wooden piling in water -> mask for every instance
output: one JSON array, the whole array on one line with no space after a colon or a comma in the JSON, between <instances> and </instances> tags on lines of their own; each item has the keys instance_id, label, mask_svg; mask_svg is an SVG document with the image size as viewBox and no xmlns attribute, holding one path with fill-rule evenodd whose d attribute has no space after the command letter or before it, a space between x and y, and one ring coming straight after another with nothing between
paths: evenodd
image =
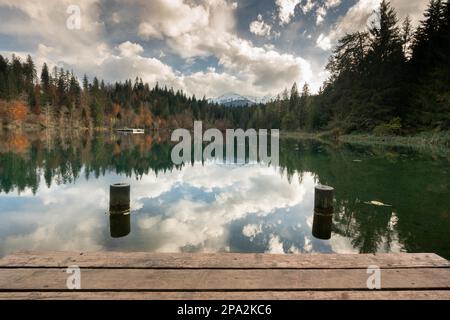
<instances>
[{"instance_id":1,"label":"wooden piling in water","mask_svg":"<svg viewBox=\"0 0 450 320\"><path fill-rule=\"evenodd\" d=\"M109 211L110 233L111 237L116 238L124 237L129 234L131 229L130 222L130 185L125 183L119 183L110 185L110 198Z\"/></svg>"},{"instance_id":2,"label":"wooden piling in water","mask_svg":"<svg viewBox=\"0 0 450 320\"><path fill-rule=\"evenodd\" d=\"M125 183L119 183L110 185L110 213L123 213L130 210L130 185Z\"/></svg>"},{"instance_id":3,"label":"wooden piling in water","mask_svg":"<svg viewBox=\"0 0 450 320\"><path fill-rule=\"evenodd\" d=\"M110 213L109 217L110 223L110 234L112 238L118 238L127 236L130 232L131 231L130 214L129 212L128 212L124 214L120 213L118 214Z\"/></svg>"},{"instance_id":4,"label":"wooden piling in water","mask_svg":"<svg viewBox=\"0 0 450 320\"><path fill-rule=\"evenodd\" d=\"M322 214L314 212L312 231L312 234L315 238L323 240L329 240L331 237L332 221L333 215L331 214Z\"/></svg>"},{"instance_id":5,"label":"wooden piling in water","mask_svg":"<svg viewBox=\"0 0 450 320\"><path fill-rule=\"evenodd\" d=\"M314 213L312 231L312 235L318 239L327 240L331 238L332 219L334 210L333 205L334 192L334 188L328 186L320 185L315 186L314 209Z\"/></svg>"},{"instance_id":6,"label":"wooden piling in water","mask_svg":"<svg viewBox=\"0 0 450 320\"><path fill-rule=\"evenodd\" d=\"M332 214L333 212L333 208L334 188L331 188L333 187L322 185L315 186L314 210L315 212L325 214Z\"/></svg>"}]
</instances>

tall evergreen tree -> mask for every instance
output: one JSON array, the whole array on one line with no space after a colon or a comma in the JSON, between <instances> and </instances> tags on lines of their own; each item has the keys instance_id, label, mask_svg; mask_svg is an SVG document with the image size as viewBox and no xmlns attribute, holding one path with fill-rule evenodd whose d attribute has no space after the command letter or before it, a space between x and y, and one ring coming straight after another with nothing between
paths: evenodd
<instances>
[{"instance_id":1,"label":"tall evergreen tree","mask_svg":"<svg viewBox=\"0 0 450 320\"><path fill-rule=\"evenodd\" d=\"M448 6L449 0L444 3L440 0L431 0L429 5L424 15L425 19L420 24L416 33L413 47L412 68L411 74L416 78L413 99L413 112L409 117L409 123L418 122L416 125L444 129L450 128L450 121L449 117L450 109L450 59L449 55L450 49L450 34L448 26L449 22Z\"/></svg>"},{"instance_id":2,"label":"tall evergreen tree","mask_svg":"<svg viewBox=\"0 0 450 320\"><path fill-rule=\"evenodd\" d=\"M395 10L391 7L390 2L383 0L380 5L378 21L373 24L369 31L372 37L371 46L368 56L369 67L368 82L371 89L371 99L376 105L370 110L375 124L379 121L387 121L406 112L404 107L407 96L405 93L403 73L405 65L405 58L403 52L400 31L397 24L398 22Z\"/></svg>"},{"instance_id":3,"label":"tall evergreen tree","mask_svg":"<svg viewBox=\"0 0 450 320\"><path fill-rule=\"evenodd\" d=\"M42 105L46 105L51 103L50 88L50 77L48 67L46 63L44 63L42 68L40 77L42 94L41 99Z\"/></svg>"},{"instance_id":4,"label":"tall evergreen tree","mask_svg":"<svg viewBox=\"0 0 450 320\"><path fill-rule=\"evenodd\" d=\"M410 16L408 15L405 19L402 25L402 30L401 39L402 43L403 53L406 59L408 60L411 58L412 52L412 45L413 35L412 24Z\"/></svg>"},{"instance_id":5,"label":"tall evergreen tree","mask_svg":"<svg viewBox=\"0 0 450 320\"><path fill-rule=\"evenodd\" d=\"M7 84L8 68L8 60L6 59L1 55L0 56L0 99L7 99L8 97L8 88Z\"/></svg>"}]
</instances>

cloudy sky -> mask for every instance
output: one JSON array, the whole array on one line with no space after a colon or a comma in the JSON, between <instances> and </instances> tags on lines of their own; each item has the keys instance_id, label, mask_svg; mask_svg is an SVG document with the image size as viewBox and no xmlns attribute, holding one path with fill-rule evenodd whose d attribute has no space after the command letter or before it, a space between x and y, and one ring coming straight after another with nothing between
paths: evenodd
<instances>
[{"instance_id":1,"label":"cloudy sky","mask_svg":"<svg viewBox=\"0 0 450 320\"><path fill-rule=\"evenodd\" d=\"M95 75L108 81L121 81L138 76L152 85L157 82L183 90L198 97L215 97L228 92L261 97L279 93L295 81L300 85L307 81L315 92L327 77L324 67L336 40L345 33L364 28L372 18L373 10L379 6L379 0L134 0L48 0L42 1L20 0L0 0L0 53L8 56L15 53L21 56L32 54L39 68L45 60L51 66L56 65L71 69L80 77L85 73L91 78ZM392 5L397 9L400 20L409 14L415 24L421 19L429 0L392 0ZM76 26L78 10L80 14L80 29Z\"/></svg>"}]
</instances>

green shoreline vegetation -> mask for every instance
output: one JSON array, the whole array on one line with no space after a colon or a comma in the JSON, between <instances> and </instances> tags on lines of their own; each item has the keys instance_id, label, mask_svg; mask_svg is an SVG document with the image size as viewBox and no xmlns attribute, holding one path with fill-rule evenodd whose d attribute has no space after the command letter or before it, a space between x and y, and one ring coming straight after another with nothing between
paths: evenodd
<instances>
[{"instance_id":1,"label":"green shoreline vegetation","mask_svg":"<svg viewBox=\"0 0 450 320\"><path fill-rule=\"evenodd\" d=\"M423 148L438 146L448 148L450 149L450 132L441 132L437 133L429 132L423 132L417 135L405 136L379 136L367 134L352 134L340 136L339 139L340 141L349 143L358 144L375 144L379 145L392 146L418 147Z\"/></svg>"},{"instance_id":2,"label":"green shoreline vegetation","mask_svg":"<svg viewBox=\"0 0 450 320\"><path fill-rule=\"evenodd\" d=\"M332 131L317 132L313 133L309 132L286 132L280 131L280 138L299 140L315 140L327 144L334 143L338 145L344 144L379 147L388 149L400 147L401 148L407 148L415 151L422 152L445 157L450 157L450 132L422 132L415 135L399 136L378 136L373 134L361 133L356 133L339 135Z\"/></svg>"},{"instance_id":3,"label":"green shoreline vegetation","mask_svg":"<svg viewBox=\"0 0 450 320\"><path fill-rule=\"evenodd\" d=\"M360 144L394 146L417 147L438 146L445 147L450 149L450 131L440 132L423 132L413 135L407 135L403 136L395 135L377 135L365 133L339 134L333 131L311 132L304 132L296 131L292 132L286 131L280 131L280 137L304 140L327 140L343 142L347 143Z\"/></svg>"},{"instance_id":4,"label":"green shoreline vegetation","mask_svg":"<svg viewBox=\"0 0 450 320\"><path fill-rule=\"evenodd\" d=\"M410 19L398 20L395 10L388 1L382 0L377 14L378 19L367 29L348 34L341 38L333 51L326 69L331 75L317 94L311 94L308 84L304 84L300 92L295 82L290 91L286 90L268 103L238 107L227 107L209 102L205 97L200 99L157 83L153 88L139 78L123 82L107 83L95 77L90 82L86 74L80 83L74 73L55 66L51 72L45 62L38 77L32 56L23 61L14 54L10 60L0 55L0 130L39 130L43 129L105 131L125 127L143 128L153 130L183 128L192 129L194 120L203 121L205 128L214 127L222 130L228 128L280 129L284 137L336 140L348 143L411 146L439 145L447 148L449 144L450 114L450 1L431 0L422 20L417 29L413 30Z\"/></svg>"}]
</instances>

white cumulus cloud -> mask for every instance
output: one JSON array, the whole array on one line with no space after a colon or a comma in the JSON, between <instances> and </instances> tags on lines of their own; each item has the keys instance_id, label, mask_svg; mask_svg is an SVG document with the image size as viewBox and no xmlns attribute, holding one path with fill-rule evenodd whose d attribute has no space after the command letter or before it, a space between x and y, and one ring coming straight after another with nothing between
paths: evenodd
<instances>
[{"instance_id":1,"label":"white cumulus cloud","mask_svg":"<svg viewBox=\"0 0 450 320\"><path fill-rule=\"evenodd\" d=\"M329 38L323 34L320 34L316 42L316 46L326 51L331 49L332 45L331 46L331 42Z\"/></svg>"},{"instance_id":2,"label":"white cumulus cloud","mask_svg":"<svg viewBox=\"0 0 450 320\"><path fill-rule=\"evenodd\" d=\"M278 8L278 16L280 21L280 25L283 25L288 24L295 15L295 9L297 5L302 1L300 0L276 0L276 4Z\"/></svg>"},{"instance_id":3,"label":"white cumulus cloud","mask_svg":"<svg viewBox=\"0 0 450 320\"><path fill-rule=\"evenodd\" d=\"M326 51L328 50L337 43L338 39L348 33L365 30L369 26L371 21L375 18L375 12L379 9L380 1L378 0L360 0L348 10L345 15L341 16L336 23L331 29L329 33L320 40L326 39L326 45L317 45L321 48ZM414 26L417 26L422 17L427 6L428 0L391 0L391 6L396 10L398 19L403 20L408 14L411 18ZM332 44L328 47L328 41Z\"/></svg>"},{"instance_id":4,"label":"white cumulus cloud","mask_svg":"<svg viewBox=\"0 0 450 320\"><path fill-rule=\"evenodd\" d=\"M257 20L251 22L249 26L250 32L256 35L261 36L269 37L270 36L272 27L265 22L262 17L263 16L259 14L257 17Z\"/></svg>"}]
</instances>

